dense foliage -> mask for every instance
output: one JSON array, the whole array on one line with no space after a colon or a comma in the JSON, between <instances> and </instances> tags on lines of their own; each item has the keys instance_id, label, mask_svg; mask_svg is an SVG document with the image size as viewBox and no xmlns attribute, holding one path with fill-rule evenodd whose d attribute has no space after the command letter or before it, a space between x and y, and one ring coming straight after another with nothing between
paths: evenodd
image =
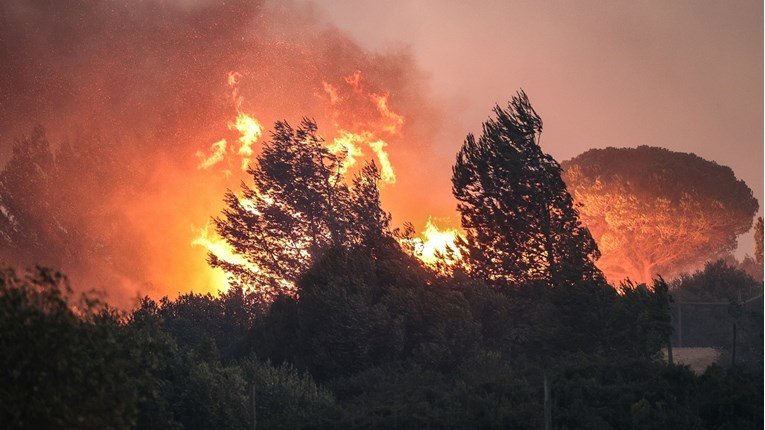
<instances>
[{"instance_id":1,"label":"dense foliage","mask_svg":"<svg viewBox=\"0 0 765 430\"><path fill-rule=\"evenodd\" d=\"M253 404L258 428L540 428L543 418L543 387L536 360L540 350L547 352L552 392L552 415L555 428L751 428L762 428L762 367L712 367L699 377L686 367L667 365L657 358L668 333L666 286L625 286L620 294L606 284L579 288L500 290L463 279L438 277L419 266L411 257L392 248L373 257L361 251L329 250L300 282L301 299L281 295L267 311L256 297L237 288L219 297L189 294L156 302L146 299L130 314L121 314L97 302L68 296L64 278L43 270L21 276L5 269L0 282L0 420L5 428L175 428L180 429L251 428Z\"/></svg>"},{"instance_id":2,"label":"dense foliage","mask_svg":"<svg viewBox=\"0 0 765 430\"><path fill-rule=\"evenodd\" d=\"M542 130L542 120L532 107L526 94L521 91L508 104L507 108L495 107L496 118L490 119L483 124L483 134L476 140L472 134L468 135L459 152L453 171L453 192L457 200L463 228L467 236L463 254L469 271L482 279L517 284L529 281L544 281L553 284L597 279L602 276L593 263L601 255L588 230L581 225L571 197L561 177L561 168L552 157L542 152L539 141Z\"/></svg>"},{"instance_id":3,"label":"dense foliage","mask_svg":"<svg viewBox=\"0 0 765 430\"><path fill-rule=\"evenodd\" d=\"M641 146L637 148L616 148L592 149L562 164L566 183L575 200L580 206L582 221L592 233L603 255L598 264L614 283L627 277L645 282L659 274L668 279L701 266L708 261L724 257L736 248L737 236L750 230L759 205L750 188L729 168L704 159L694 154L675 152L659 147Z\"/></svg>"},{"instance_id":4,"label":"dense foliage","mask_svg":"<svg viewBox=\"0 0 765 430\"><path fill-rule=\"evenodd\" d=\"M226 260L213 253L209 253L210 265L222 268L230 274L230 280L236 285L257 288L266 299L271 299L274 295L291 290L297 278L309 268L315 256L324 248L356 245L389 233L389 216L381 210L377 182L381 179L375 164L365 166L349 188L345 181L344 157L331 152L317 133L317 126L312 120L304 119L298 128L294 130L287 122L276 122L270 141L265 143L256 163L248 171L254 181L252 185L242 184L241 193L228 192L225 197L226 207L222 217L215 219L216 230L244 261L237 262Z\"/></svg>"},{"instance_id":5,"label":"dense foliage","mask_svg":"<svg viewBox=\"0 0 765 430\"><path fill-rule=\"evenodd\" d=\"M5 267L0 270L0 427L11 429L69 428L74 429L503 429L646 429L760 429L763 425L763 362L747 358L710 367L700 376L684 366L664 363L661 352L672 336L671 288L659 277L651 286L626 282L617 289L607 284L593 264L598 252L587 230L580 225L554 159L541 152L537 141L542 122L521 92L507 111L497 108L479 141L469 138L459 156L454 183L469 235L462 248L470 251L465 265L448 272L433 271L403 249L380 206L375 165L366 166L349 187L343 183L340 161L322 148L313 122L305 121L297 131L282 122L251 172L255 184L227 197L228 209L217 223L218 231L248 262L233 265L213 258L212 263L228 270L235 282L231 289L216 296L191 293L155 301L146 297L127 314L111 308L90 295L74 296L64 276L41 268L21 274ZM705 272L687 277L675 286L679 298L696 297L729 300L732 319L740 325L744 304L762 308L762 289L738 272L713 265ZM753 351L763 337L739 339L741 351ZM759 301L743 302L759 289Z\"/></svg>"}]
</instances>

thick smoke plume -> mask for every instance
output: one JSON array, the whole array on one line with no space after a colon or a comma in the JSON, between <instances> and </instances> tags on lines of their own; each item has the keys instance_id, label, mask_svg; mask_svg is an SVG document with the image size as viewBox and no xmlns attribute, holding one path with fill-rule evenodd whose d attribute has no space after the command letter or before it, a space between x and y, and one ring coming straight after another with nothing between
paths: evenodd
<instances>
[{"instance_id":1,"label":"thick smoke plume","mask_svg":"<svg viewBox=\"0 0 765 430\"><path fill-rule=\"evenodd\" d=\"M1 259L16 265L45 264L65 271L77 285L106 291L110 302L128 306L136 296L214 291L216 276L206 265L204 249L191 247L193 237L220 209L224 190L237 188L243 173L224 161L209 169L199 169L199 152L209 152L212 144L224 138L236 141L235 132L226 126L238 114L227 79L231 71L239 73L237 88L242 110L255 116L268 130L275 120L285 119L296 124L302 116L316 118L321 132L330 139L340 130L356 132L376 121L389 125L385 137L390 160L396 171L396 183L383 190L384 203L398 222L425 220L420 197L428 194L428 147L438 126L438 112L428 101L425 79L407 54L375 54L364 51L337 30L323 25L308 11L286 2L225 1L9 0L0 3L0 167L4 161L0 201ZM383 95L388 96L384 106L373 104Z\"/></svg>"}]
</instances>

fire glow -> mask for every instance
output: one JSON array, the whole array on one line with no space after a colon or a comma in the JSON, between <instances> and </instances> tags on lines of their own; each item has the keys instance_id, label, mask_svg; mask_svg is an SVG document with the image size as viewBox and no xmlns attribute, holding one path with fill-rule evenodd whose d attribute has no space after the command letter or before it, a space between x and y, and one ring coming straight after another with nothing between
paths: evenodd
<instances>
[{"instance_id":1,"label":"fire glow","mask_svg":"<svg viewBox=\"0 0 765 430\"><path fill-rule=\"evenodd\" d=\"M452 265L462 258L462 256L456 242L460 235L457 229L453 228L449 228L439 229L434 222L431 217L427 222L424 229L421 233L419 238L413 238L415 255L428 266L435 267L439 262L443 262L448 265Z\"/></svg>"},{"instance_id":2,"label":"fire glow","mask_svg":"<svg viewBox=\"0 0 765 430\"><path fill-rule=\"evenodd\" d=\"M253 145L259 141L263 133L263 126L259 121L241 110L241 106L243 98L240 94L238 85L241 75L235 71L228 74L228 84L232 91L232 99L235 105L237 115L235 121L228 123L228 129L237 131L240 135L237 140L239 144L236 154L241 158L240 166L243 171L247 169L250 159L253 154ZM226 139L221 139L210 146L212 153L207 157L203 151L197 151L196 156L201 160L197 169L208 169L224 160L229 146Z\"/></svg>"},{"instance_id":3,"label":"fire glow","mask_svg":"<svg viewBox=\"0 0 765 430\"><path fill-rule=\"evenodd\" d=\"M362 71L357 71L343 79L355 94L374 105L377 117L363 119L355 124L350 124L356 131L349 131L341 121L342 116L338 107L343 100L337 87L327 82L321 82L329 102L330 116L334 121L334 130L328 130L335 136L325 143L329 151L344 158L341 174L345 174L358 168L361 161L375 160L380 169L381 186L396 184L396 174L386 148L388 144L380 135L400 136L405 119L389 107L389 93L364 93ZM237 72L229 72L228 81L236 111L236 120L228 123L228 129L237 132L238 149L233 149L225 138L211 144L209 155L199 150L195 155L200 160L197 169L208 170L232 157L239 157L241 170L246 171L251 158L255 152L253 146L261 139L264 129L260 121L242 110L243 98L239 91L239 81L242 75ZM409 247L415 256L434 269L440 261L452 266L461 256L455 242L458 234L457 230L452 228L439 229L429 217L420 238L413 238ZM192 246L201 247L216 258L231 264L244 266L256 272L257 266L241 257L222 239L213 231L211 222L207 222L204 227L195 229L195 236L191 242ZM230 286L228 279L220 270L215 269L214 283L218 291L226 291ZM233 173L229 170L223 169L227 178ZM268 199L268 195L258 195L257 198Z\"/></svg>"}]
</instances>

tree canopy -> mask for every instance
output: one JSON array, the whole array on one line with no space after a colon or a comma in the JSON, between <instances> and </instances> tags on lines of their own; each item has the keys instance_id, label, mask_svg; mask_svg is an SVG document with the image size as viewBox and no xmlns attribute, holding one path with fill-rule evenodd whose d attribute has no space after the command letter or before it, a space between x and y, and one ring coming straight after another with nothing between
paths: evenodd
<instances>
[{"instance_id":1,"label":"tree canopy","mask_svg":"<svg viewBox=\"0 0 765 430\"><path fill-rule=\"evenodd\" d=\"M14 143L11 157L0 172L0 258L18 265L40 264L66 270L88 266L91 272L99 272L99 280L110 278L108 272L134 268L126 267L124 253L115 249L114 243L118 242L115 225L120 219L120 213L112 208L102 195L105 188L117 188L132 166L121 158L115 143L102 138L97 131L79 132L75 138L56 144L49 142L43 127L36 127L31 134L19 139Z\"/></svg>"},{"instance_id":2,"label":"tree canopy","mask_svg":"<svg viewBox=\"0 0 765 430\"><path fill-rule=\"evenodd\" d=\"M389 235L389 215L381 210L377 185L381 175L374 164L365 165L350 187L346 182L343 157L330 151L317 133L317 126L312 120L304 119L298 128L294 129L286 122L276 122L270 141L266 142L254 165L247 170L253 180L252 186L242 183L240 195L230 191L224 197L226 205L223 216L215 219L216 230L244 261L227 261L211 252L208 257L212 266L222 268L229 273L234 285L258 289L266 298L291 290L299 276L309 268L314 258L324 249L366 244Z\"/></svg>"},{"instance_id":3,"label":"tree canopy","mask_svg":"<svg viewBox=\"0 0 765 430\"><path fill-rule=\"evenodd\" d=\"M555 284L560 282L600 278L600 273L593 263L600 254L588 230L580 224L577 211L561 177L561 168L552 157L542 152L538 142L542 131L542 121L531 105L525 93L521 90L508 104L506 109L496 106L494 110L495 116L484 123L482 134L477 140L472 134L468 135L458 154L452 177L453 192L457 200L463 228L467 235L463 254L470 272L484 279L514 284L537 280Z\"/></svg>"},{"instance_id":4,"label":"tree canopy","mask_svg":"<svg viewBox=\"0 0 765 430\"><path fill-rule=\"evenodd\" d=\"M758 203L748 186L736 177L731 169L703 159L693 154L682 153L654 147L643 146L636 148L611 148L590 150L562 164L564 171L564 178L579 207L582 221L592 233L603 255L598 265L613 282L626 277L645 282L660 274L667 279L694 269L709 261L723 257L737 248L736 236L749 231Z\"/></svg>"}]
</instances>

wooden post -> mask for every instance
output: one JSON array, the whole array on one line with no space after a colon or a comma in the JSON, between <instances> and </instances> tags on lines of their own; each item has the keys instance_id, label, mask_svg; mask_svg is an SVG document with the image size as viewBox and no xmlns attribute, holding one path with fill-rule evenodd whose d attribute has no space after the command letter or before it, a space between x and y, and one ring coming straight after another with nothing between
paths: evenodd
<instances>
[{"instance_id":1,"label":"wooden post","mask_svg":"<svg viewBox=\"0 0 765 430\"><path fill-rule=\"evenodd\" d=\"M250 392L250 397L251 419L251 430L256 430L256 392L254 380L251 385Z\"/></svg>"},{"instance_id":2,"label":"wooden post","mask_svg":"<svg viewBox=\"0 0 765 430\"><path fill-rule=\"evenodd\" d=\"M552 426L551 395L550 385L547 374L546 370L543 369L544 402L543 406L544 410L544 430L552 430Z\"/></svg>"},{"instance_id":3,"label":"wooden post","mask_svg":"<svg viewBox=\"0 0 765 430\"><path fill-rule=\"evenodd\" d=\"M683 347L683 338L682 325L683 327L682 318L682 305L679 301L677 304L678 312L678 347Z\"/></svg>"},{"instance_id":4,"label":"wooden post","mask_svg":"<svg viewBox=\"0 0 765 430\"><path fill-rule=\"evenodd\" d=\"M733 332L731 362L731 366L735 366L736 360L736 353L737 331L737 325L735 320L734 319L733 326Z\"/></svg>"},{"instance_id":5,"label":"wooden post","mask_svg":"<svg viewBox=\"0 0 765 430\"><path fill-rule=\"evenodd\" d=\"M667 342L668 347L668 351L667 356L668 360L668 364L672 365L673 364L674 364L673 356L673 352L671 340L671 335L668 339L668 344Z\"/></svg>"}]
</instances>

